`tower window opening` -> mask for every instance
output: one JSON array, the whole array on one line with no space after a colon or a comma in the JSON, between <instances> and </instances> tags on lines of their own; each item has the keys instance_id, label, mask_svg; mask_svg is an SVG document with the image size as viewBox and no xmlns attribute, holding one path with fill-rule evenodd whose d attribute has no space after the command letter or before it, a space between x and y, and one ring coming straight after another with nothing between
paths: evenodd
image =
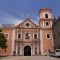
<instances>
[{"instance_id":1,"label":"tower window opening","mask_svg":"<svg viewBox=\"0 0 60 60\"><path fill-rule=\"evenodd\" d=\"M50 34L47 34L47 38L50 38Z\"/></svg>"},{"instance_id":2,"label":"tower window opening","mask_svg":"<svg viewBox=\"0 0 60 60\"><path fill-rule=\"evenodd\" d=\"M48 18L48 14L45 14L45 18Z\"/></svg>"},{"instance_id":3,"label":"tower window opening","mask_svg":"<svg viewBox=\"0 0 60 60\"><path fill-rule=\"evenodd\" d=\"M46 26L49 26L49 24L50 23L46 22Z\"/></svg>"}]
</instances>

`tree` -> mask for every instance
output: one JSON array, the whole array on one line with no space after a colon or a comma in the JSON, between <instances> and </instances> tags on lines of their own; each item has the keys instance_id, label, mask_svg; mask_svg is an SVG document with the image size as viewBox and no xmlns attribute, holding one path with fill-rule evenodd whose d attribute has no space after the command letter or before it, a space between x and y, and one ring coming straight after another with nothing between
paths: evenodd
<instances>
[{"instance_id":1,"label":"tree","mask_svg":"<svg viewBox=\"0 0 60 60\"><path fill-rule=\"evenodd\" d=\"M58 16L58 20L60 20L60 16Z\"/></svg>"},{"instance_id":2,"label":"tree","mask_svg":"<svg viewBox=\"0 0 60 60\"><path fill-rule=\"evenodd\" d=\"M54 20L57 20L55 16L54 15Z\"/></svg>"},{"instance_id":3,"label":"tree","mask_svg":"<svg viewBox=\"0 0 60 60\"><path fill-rule=\"evenodd\" d=\"M2 32L0 32L0 48L5 50L6 53L7 44L6 46L7 40Z\"/></svg>"}]
</instances>

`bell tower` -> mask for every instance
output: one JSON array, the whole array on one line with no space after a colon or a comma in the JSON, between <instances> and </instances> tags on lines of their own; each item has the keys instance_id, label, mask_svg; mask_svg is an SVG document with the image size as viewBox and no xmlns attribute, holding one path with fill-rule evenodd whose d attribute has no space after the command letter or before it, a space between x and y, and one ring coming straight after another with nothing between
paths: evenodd
<instances>
[{"instance_id":1,"label":"bell tower","mask_svg":"<svg viewBox=\"0 0 60 60\"><path fill-rule=\"evenodd\" d=\"M43 9L40 9L39 13L40 15L39 14L40 19L52 19L52 11L50 9L46 8L41 8Z\"/></svg>"},{"instance_id":2,"label":"bell tower","mask_svg":"<svg viewBox=\"0 0 60 60\"><path fill-rule=\"evenodd\" d=\"M52 28L52 18L53 20L52 11L51 10L47 8L42 8L44 9L40 9L39 14L39 23L41 28Z\"/></svg>"},{"instance_id":3,"label":"bell tower","mask_svg":"<svg viewBox=\"0 0 60 60\"><path fill-rule=\"evenodd\" d=\"M46 53L48 53L48 52L53 50L53 40L52 27L53 19L52 15L52 11L50 9L46 8L42 8L41 10L40 8L39 15L39 19L40 31L40 43L41 41L40 47L41 53L42 55Z\"/></svg>"}]
</instances>

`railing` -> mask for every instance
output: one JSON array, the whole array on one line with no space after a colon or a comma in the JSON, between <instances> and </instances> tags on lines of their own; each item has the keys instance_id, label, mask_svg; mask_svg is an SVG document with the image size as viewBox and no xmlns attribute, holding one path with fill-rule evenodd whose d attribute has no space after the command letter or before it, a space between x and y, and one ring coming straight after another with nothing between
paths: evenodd
<instances>
[{"instance_id":1,"label":"railing","mask_svg":"<svg viewBox=\"0 0 60 60\"><path fill-rule=\"evenodd\" d=\"M22 39L15 39L16 42L22 42ZM38 42L38 39L33 39L33 42L36 42L34 43ZM27 40L27 42L28 42L28 41Z\"/></svg>"},{"instance_id":2,"label":"railing","mask_svg":"<svg viewBox=\"0 0 60 60\"><path fill-rule=\"evenodd\" d=\"M38 39L34 39L33 42L38 42Z\"/></svg>"},{"instance_id":3,"label":"railing","mask_svg":"<svg viewBox=\"0 0 60 60\"><path fill-rule=\"evenodd\" d=\"M15 39L15 41L20 42L23 40L21 39Z\"/></svg>"}]
</instances>

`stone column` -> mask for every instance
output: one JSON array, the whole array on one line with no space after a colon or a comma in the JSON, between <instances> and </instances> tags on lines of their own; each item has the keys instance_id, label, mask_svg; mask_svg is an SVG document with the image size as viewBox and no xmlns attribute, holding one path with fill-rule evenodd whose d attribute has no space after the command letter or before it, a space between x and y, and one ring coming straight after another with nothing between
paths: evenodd
<instances>
[{"instance_id":1,"label":"stone column","mask_svg":"<svg viewBox=\"0 0 60 60\"><path fill-rule=\"evenodd\" d=\"M40 40L41 44L40 42L41 48L41 53L43 56L43 37L42 32L43 32L41 28L40 33Z\"/></svg>"},{"instance_id":2,"label":"stone column","mask_svg":"<svg viewBox=\"0 0 60 60\"><path fill-rule=\"evenodd\" d=\"M37 42L37 55L39 55L39 46Z\"/></svg>"},{"instance_id":3,"label":"stone column","mask_svg":"<svg viewBox=\"0 0 60 60\"><path fill-rule=\"evenodd\" d=\"M22 43L20 43L20 55L22 55Z\"/></svg>"},{"instance_id":4,"label":"stone column","mask_svg":"<svg viewBox=\"0 0 60 60\"><path fill-rule=\"evenodd\" d=\"M18 46L16 42L16 55L18 55Z\"/></svg>"},{"instance_id":5,"label":"stone column","mask_svg":"<svg viewBox=\"0 0 60 60\"><path fill-rule=\"evenodd\" d=\"M33 55L35 55L35 51L34 42L33 45Z\"/></svg>"},{"instance_id":6,"label":"stone column","mask_svg":"<svg viewBox=\"0 0 60 60\"><path fill-rule=\"evenodd\" d=\"M13 29L12 34L12 48L11 55L13 55L14 47L15 35L15 29Z\"/></svg>"},{"instance_id":7,"label":"stone column","mask_svg":"<svg viewBox=\"0 0 60 60\"><path fill-rule=\"evenodd\" d=\"M37 39L37 45L36 43L37 47L37 55L39 55L39 43ZM39 40L39 36L38 33L39 35L38 31L39 32L37 28L37 37Z\"/></svg>"},{"instance_id":8,"label":"stone column","mask_svg":"<svg viewBox=\"0 0 60 60\"><path fill-rule=\"evenodd\" d=\"M31 57L33 54L32 50L33 51L31 48Z\"/></svg>"},{"instance_id":9,"label":"stone column","mask_svg":"<svg viewBox=\"0 0 60 60\"><path fill-rule=\"evenodd\" d=\"M34 28L33 30L33 46L32 51L32 55L35 55L35 51L34 42Z\"/></svg>"}]
</instances>

